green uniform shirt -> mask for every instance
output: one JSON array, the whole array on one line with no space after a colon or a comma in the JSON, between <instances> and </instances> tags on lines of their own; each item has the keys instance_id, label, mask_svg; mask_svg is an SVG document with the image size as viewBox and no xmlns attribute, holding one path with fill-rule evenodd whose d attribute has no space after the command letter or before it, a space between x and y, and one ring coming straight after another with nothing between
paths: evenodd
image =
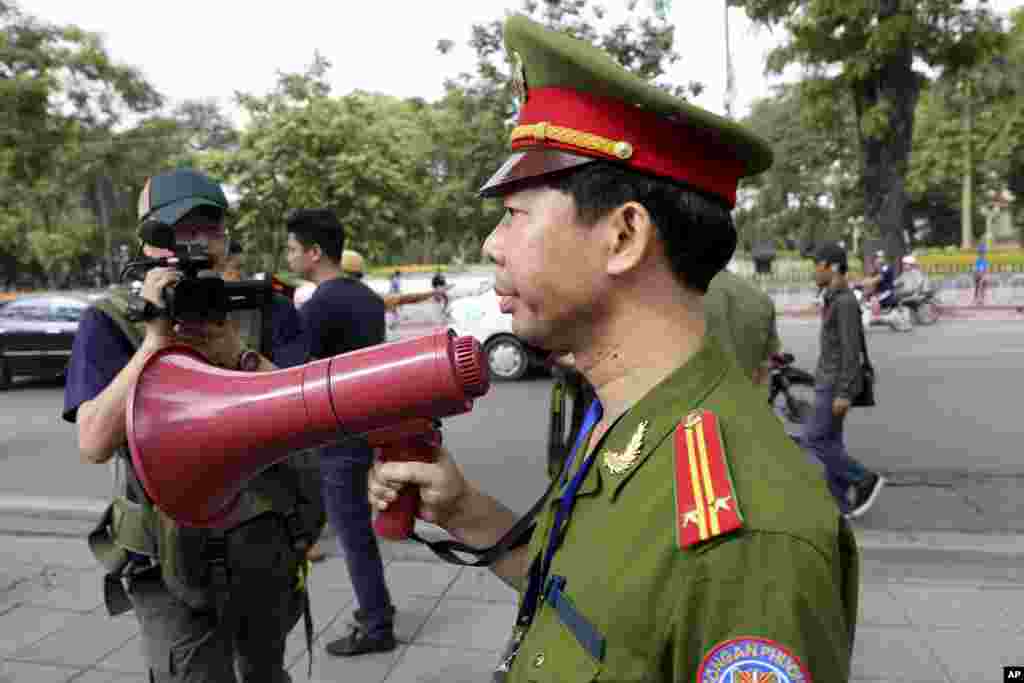
<instances>
[{"instance_id":1,"label":"green uniform shirt","mask_svg":"<svg viewBox=\"0 0 1024 683\"><path fill-rule=\"evenodd\" d=\"M776 314L774 301L757 287L743 278L722 270L712 280L704 300L705 316L708 329L719 341L725 351L733 355L748 378L752 377L755 370L760 367L770 355L781 350L776 324Z\"/></svg>"},{"instance_id":2,"label":"green uniform shirt","mask_svg":"<svg viewBox=\"0 0 1024 683\"><path fill-rule=\"evenodd\" d=\"M622 416L594 451L596 459L580 488L563 543L553 559L550 574L566 579L560 606L543 601L512 665L508 681L695 681L703 659L723 643L734 639L766 639L797 658L810 674L775 678L776 682L812 680L827 683L847 681L857 609L857 550L848 525L841 519L821 477L785 433L758 390L744 377L710 336L700 351ZM676 540L674 433L681 420L698 407L717 416L735 495L744 521L744 527L681 550ZM604 461L606 450L625 450L643 420L649 422L637 460L623 474L611 474ZM550 496L529 546L532 558L546 545L558 498ZM740 662L728 648L719 652L700 681L741 680L723 675L730 661Z\"/></svg>"}]
</instances>

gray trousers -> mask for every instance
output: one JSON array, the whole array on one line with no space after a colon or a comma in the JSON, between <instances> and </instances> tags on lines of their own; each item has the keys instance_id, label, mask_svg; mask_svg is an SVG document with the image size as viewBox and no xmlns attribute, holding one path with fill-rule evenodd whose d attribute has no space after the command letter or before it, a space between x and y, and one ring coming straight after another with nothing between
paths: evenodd
<instances>
[{"instance_id":1,"label":"gray trousers","mask_svg":"<svg viewBox=\"0 0 1024 683\"><path fill-rule=\"evenodd\" d=\"M825 467L825 478L841 512L846 513L850 511L850 504L845 496L850 486L867 478L870 473L866 467L849 455L844 442L844 425L845 417L836 417L831 410L835 394L832 387L817 385L815 389L815 406L809 421L806 425L801 444Z\"/></svg>"},{"instance_id":2,"label":"gray trousers","mask_svg":"<svg viewBox=\"0 0 1024 683\"><path fill-rule=\"evenodd\" d=\"M129 594L140 626L143 652L149 668L149 682L157 683L290 683L291 678L285 669L286 638L301 617L304 603L304 593L296 590L297 577L292 573L268 571L244 572L236 579L244 589L233 589L229 610L233 617L231 628L220 627L214 610L202 611L193 609L170 592L160 577L159 566L130 579Z\"/></svg>"}]
</instances>

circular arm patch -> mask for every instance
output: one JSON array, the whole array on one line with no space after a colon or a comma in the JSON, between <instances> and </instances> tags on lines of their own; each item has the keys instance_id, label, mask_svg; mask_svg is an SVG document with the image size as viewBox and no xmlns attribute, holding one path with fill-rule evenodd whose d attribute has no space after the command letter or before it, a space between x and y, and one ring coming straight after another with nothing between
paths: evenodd
<instances>
[{"instance_id":1,"label":"circular arm patch","mask_svg":"<svg viewBox=\"0 0 1024 683\"><path fill-rule=\"evenodd\" d=\"M806 668L799 658L782 645L767 639L752 637L747 637L724 641L715 645L704 657L698 670L697 683L811 683L811 678Z\"/></svg>"}]
</instances>

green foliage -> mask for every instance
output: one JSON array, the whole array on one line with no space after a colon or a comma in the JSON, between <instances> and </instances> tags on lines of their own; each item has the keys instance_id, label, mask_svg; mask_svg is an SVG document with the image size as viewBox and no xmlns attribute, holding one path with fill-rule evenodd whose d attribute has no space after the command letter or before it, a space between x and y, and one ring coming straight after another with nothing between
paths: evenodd
<instances>
[{"instance_id":1,"label":"green foliage","mask_svg":"<svg viewBox=\"0 0 1024 683\"><path fill-rule=\"evenodd\" d=\"M478 260L482 243L501 215L500 202L479 200L477 191L508 155L508 136L517 114L498 19L474 26L469 43L477 57L474 71L448 78L444 96L435 103L364 92L334 95L325 78L330 65L318 54L304 73L280 73L271 92L235 94L250 123L238 132L213 100L191 100L163 109L161 97L135 68L116 63L97 36L73 26L49 25L0 0L0 285L25 271L47 276L51 284L64 284L100 264L112 272L120 245L134 245L136 199L146 176L181 165L197 166L223 181L238 201L229 221L245 248L246 270L279 270L283 262L285 212L296 207L327 206L335 209L347 229L348 245L365 253L372 268L405 263L458 263ZM766 240L793 249L821 239L852 239L855 225L867 237L886 236L890 253L899 254L903 230L922 217L932 229L929 244L957 240L967 137L962 115L971 99L975 189L979 196L1006 187L1024 199L1024 9L1015 10L1009 31L1003 32L983 2L976 8L954 0L728 0L760 23L784 27L789 40L769 56L767 69L779 72L796 63L803 77L755 104L747 123L773 144L777 159L771 171L743 183L736 218L744 248ZM627 68L676 95L699 94L702 85L667 82L667 68L678 61L672 26L651 11L651 3L628 0L619 16L588 0L525 0L521 12L601 47ZM450 54L455 43L439 36L437 51ZM1024 211L1017 199L1018 223L1024 231Z\"/></svg>"},{"instance_id":2,"label":"green foliage","mask_svg":"<svg viewBox=\"0 0 1024 683\"><path fill-rule=\"evenodd\" d=\"M372 261L378 261L410 241L431 241L436 233L421 208L426 202L430 141L426 136L422 104L359 91L343 97L332 97L325 76L330 64L318 55L304 74L279 74L277 89L265 96L238 94L238 100L252 121L240 137L237 148L202 155L198 163L240 193L234 228L250 256L246 265L255 270L278 270L283 262L285 213L297 207L326 207L334 209L346 229L348 245L363 252Z\"/></svg>"},{"instance_id":3,"label":"green foliage","mask_svg":"<svg viewBox=\"0 0 1024 683\"><path fill-rule=\"evenodd\" d=\"M856 162L856 140L851 132L852 116L846 102L810 96L805 93L828 85L819 79L807 79L799 84L778 87L772 97L757 101L745 123L771 143L775 154L773 166L765 173L743 182L741 195L757 197L752 202L739 201L736 217L742 249L749 250L756 243L771 241L777 246L806 244L828 239L849 238L850 220L862 212L857 185ZM808 102L814 103L815 108L804 106Z\"/></svg>"},{"instance_id":4,"label":"green foliage","mask_svg":"<svg viewBox=\"0 0 1024 683\"><path fill-rule=\"evenodd\" d=\"M116 63L107 53L100 37L73 26L56 26L31 17L9 3L0 3L0 109L4 114L0 128L0 215L4 216L0 233L0 264L8 284L22 270L46 272L52 285L94 260L91 255L104 259L104 247L96 241L98 223L109 224L114 207L102 202L102 217L82 210L97 187L97 180L115 167L118 152L117 135L113 132L127 113L144 114L160 106L162 99L136 68ZM112 199L109 183L105 183L107 199Z\"/></svg>"},{"instance_id":5,"label":"green foliage","mask_svg":"<svg viewBox=\"0 0 1024 683\"><path fill-rule=\"evenodd\" d=\"M959 214L962 202L961 183L967 171L965 147L969 141L973 149L973 178L976 233L984 229L984 218L980 210L986 206L988 195L1008 188L1016 194L1015 179L1024 169L1024 11L1018 9L1012 16L1005 51L988 62L933 84L923 92L916 114L913 154L907 178L908 192L915 203L943 204L956 212L957 225L953 232L933 224L941 233L936 241L959 241ZM971 113L970 136L964 119L967 112Z\"/></svg>"},{"instance_id":6,"label":"green foliage","mask_svg":"<svg viewBox=\"0 0 1024 683\"><path fill-rule=\"evenodd\" d=\"M879 229L894 255L904 251L903 231L910 226L908 199L903 189L908 171L918 95L928 76L915 70L915 60L944 76L960 74L986 62L1005 48L998 20L984 3L972 8L957 0L920 0L912 3L901 0L730 0L730 5L742 7L755 22L770 26L782 26L788 33L788 41L769 55L767 69L778 74L791 64L799 65L827 85L802 91L812 109L822 98L850 102L857 118L853 127L859 142L865 219L870 229Z\"/></svg>"}]
</instances>

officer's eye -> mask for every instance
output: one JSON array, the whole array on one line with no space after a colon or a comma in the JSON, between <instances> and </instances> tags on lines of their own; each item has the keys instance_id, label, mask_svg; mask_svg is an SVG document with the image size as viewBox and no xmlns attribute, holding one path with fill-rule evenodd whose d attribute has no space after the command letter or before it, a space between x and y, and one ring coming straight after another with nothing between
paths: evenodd
<instances>
[{"instance_id":1,"label":"officer's eye","mask_svg":"<svg viewBox=\"0 0 1024 683\"><path fill-rule=\"evenodd\" d=\"M505 223L509 222L519 214L524 213L520 210L512 207L504 207L505 211L502 218L502 222Z\"/></svg>"}]
</instances>

